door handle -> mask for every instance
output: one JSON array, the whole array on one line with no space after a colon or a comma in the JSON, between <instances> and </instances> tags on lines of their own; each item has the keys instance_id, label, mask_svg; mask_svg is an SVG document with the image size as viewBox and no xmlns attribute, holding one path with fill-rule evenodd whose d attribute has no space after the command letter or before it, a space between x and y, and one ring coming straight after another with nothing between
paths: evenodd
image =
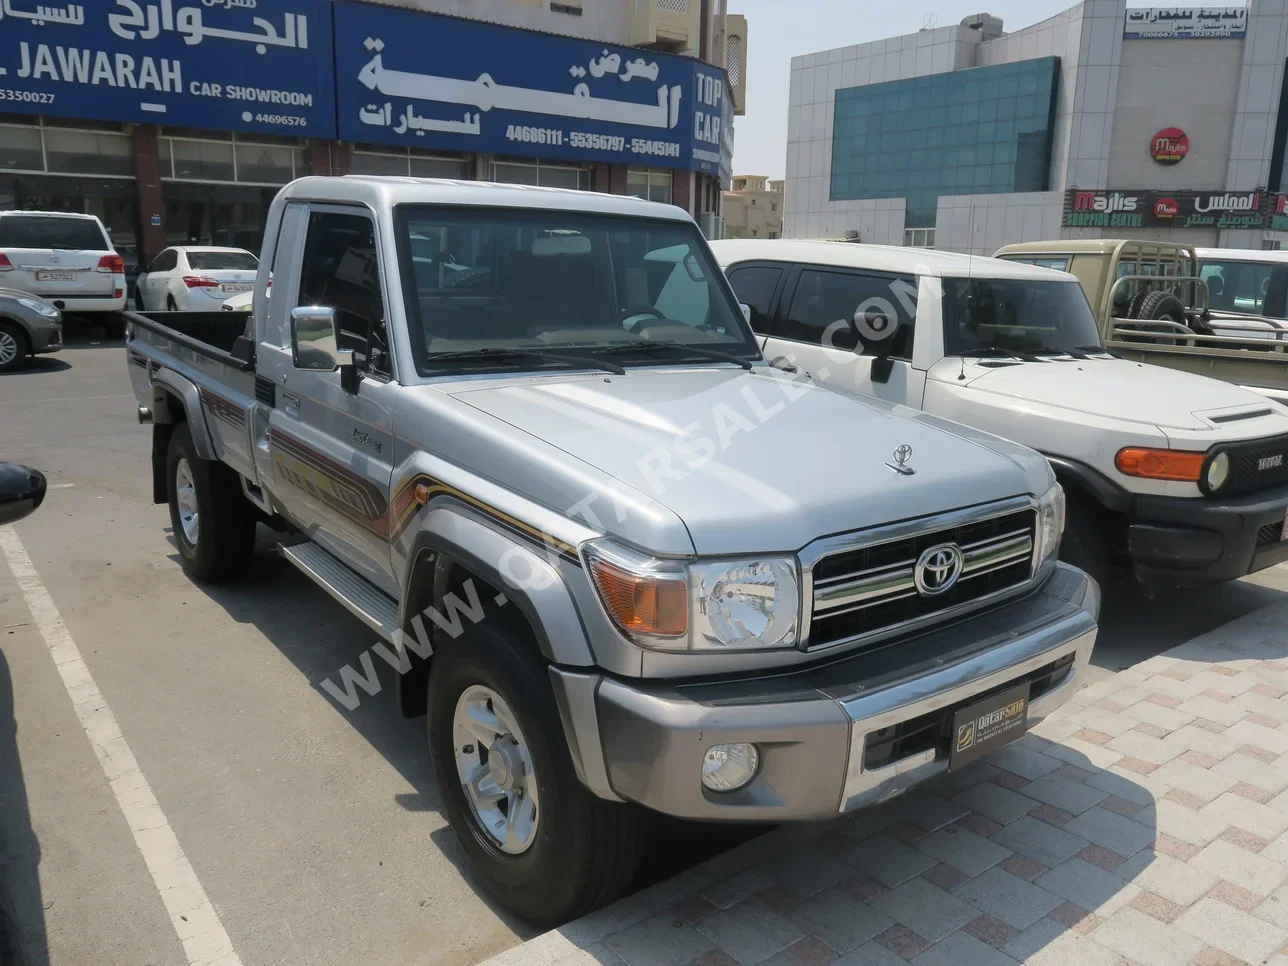
<instances>
[{"instance_id":1,"label":"door handle","mask_svg":"<svg viewBox=\"0 0 1288 966\"><path fill-rule=\"evenodd\" d=\"M301 401L299 396L293 393L283 391L281 395L284 410L288 415L299 416L300 412Z\"/></svg>"}]
</instances>

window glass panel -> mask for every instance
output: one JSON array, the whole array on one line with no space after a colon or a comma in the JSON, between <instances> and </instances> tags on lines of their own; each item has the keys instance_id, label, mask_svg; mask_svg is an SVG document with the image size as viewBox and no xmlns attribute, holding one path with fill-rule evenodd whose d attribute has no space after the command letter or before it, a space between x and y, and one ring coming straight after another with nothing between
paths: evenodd
<instances>
[{"instance_id":1,"label":"window glass panel","mask_svg":"<svg viewBox=\"0 0 1288 966\"><path fill-rule=\"evenodd\" d=\"M649 192L649 174L646 170L628 169L627 188L627 194L642 199L647 199Z\"/></svg>"},{"instance_id":2,"label":"window glass panel","mask_svg":"<svg viewBox=\"0 0 1288 966\"><path fill-rule=\"evenodd\" d=\"M782 275L782 269L768 266L750 266L734 269L727 274L730 282L740 302L748 305L751 310L751 324L754 331L761 334L770 334L769 317L772 298Z\"/></svg>"},{"instance_id":3,"label":"window glass panel","mask_svg":"<svg viewBox=\"0 0 1288 966\"><path fill-rule=\"evenodd\" d=\"M393 176L409 176L409 161L408 156L357 152L352 152L350 168L351 173L358 174Z\"/></svg>"},{"instance_id":4,"label":"window glass panel","mask_svg":"<svg viewBox=\"0 0 1288 966\"><path fill-rule=\"evenodd\" d=\"M462 159L434 158L420 158L413 155L411 159L411 173L412 177L440 178L458 180L469 180L469 163Z\"/></svg>"},{"instance_id":5,"label":"window glass panel","mask_svg":"<svg viewBox=\"0 0 1288 966\"><path fill-rule=\"evenodd\" d=\"M237 180L244 182L252 182L284 184L293 179L295 154L302 155L302 151L287 147L238 143L236 147L237 169Z\"/></svg>"},{"instance_id":6,"label":"window glass panel","mask_svg":"<svg viewBox=\"0 0 1288 966\"><path fill-rule=\"evenodd\" d=\"M243 271L256 271L258 267L258 258L249 252L196 252L190 251L187 255L189 266L195 270L206 271L224 270Z\"/></svg>"},{"instance_id":7,"label":"window glass panel","mask_svg":"<svg viewBox=\"0 0 1288 966\"><path fill-rule=\"evenodd\" d=\"M916 296L916 283L911 277L867 275L811 270L804 270L801 275L780 335L793 340L843 349L856 349L858 344L855 315L872 310L888 315L893 313L898 325L894 355L903 357L912 344L911 332L915 319L904 309L903 302Z\"/></svg>"},{"instance_id":8,"label":"window glass panel","mask_svg":"<svg viewBox=\"0 0 1288 966\"><path fill-rule=\"evenodd\" d=\"M135 169L130 137L124 135L100 134L78 131L48 130L44 132L48 171L56 173L70 173L134 175Z\"/></svg>"},{"instance_id":9,"label":"window glass panel","mask_svg":"<svg viewBox=\"0 0 1288 966\"><path fill-rule=\"evenodd\" d=\"M34 127L0 127L0 168L42 171L44 166L41 144L41 131Z\"/></svg>"},{"instance_id":10,"label":"window glass panel","mask_svg":"<svg viewBox=\"0 0 1288 966\"><path fill-rule=\"evenodd\" d=\"M96 223L88 219L59 216L33 216L15 215L0 219L0 247L34 249L63 248L85 250L104 250L110 247L104 237L102 231Z\"/></svg>"},{"instance_id":11,"label":"window glass panel","mask_svg":"<svg viewBox=\"0 0 1288 966\"><path fill-rule=\"evenodd\" d=\"M1202 264L1200 275L1207 281L1210 298L1210 305L1213 309L1253 314L1263 314L1266 295L1274 268L1273 264L1233 261L1219 261L1205 260Z\"/></svg>"},{"instance_id":12,"label":"window glass panel","mask_svg":"<svg viewBox=\"0 0 1288 966\"><path fill-rule=\"evenodd\" d=\"M352 349L359 367L387 371L384 316L373 222L365 216L313 211L310 217L303 258L297 305L329 306L335 308L340 331L338 349Z\"/></svg>"},{"instance_id":13,"label":"window glass panel","mask_svg":"<svg viewBox=\"0 0 1288 966\"><path fill-rule=\"evenodd\" d=\"M189 180L234 181L233 144L226 143L172 140L170 144L174 163L174 178Z\"/></svg>"},{"instance_id":14,"label":"window glass panel","mask_svg":"<svg viewBox=\"0 0 1288 966\"><path fill-rule=\"evenodd\" d=\"M496 182L517 184L538 185L538 168L534 165L530 165L496 162L493 166L493 178Z\"/></svg>"}]
</instances>

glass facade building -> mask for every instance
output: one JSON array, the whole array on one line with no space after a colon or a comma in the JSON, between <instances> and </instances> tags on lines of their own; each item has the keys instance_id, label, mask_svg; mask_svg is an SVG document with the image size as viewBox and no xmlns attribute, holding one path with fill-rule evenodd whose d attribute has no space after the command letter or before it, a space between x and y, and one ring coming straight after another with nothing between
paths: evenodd
<instances>
[{"instance_id":1,"label":"glass facade building","mask_svg":"<svg viewBox=\"0 0 1288 966\"><path fill-rule=\"evenodd\" d=\"M895 197L907 199L905 228L934 228L940 195L1048 191L1060 62L1056 56L1025 61L942 73L835 91L830 200L835 201Z\"/></svg>"}]
</instances>

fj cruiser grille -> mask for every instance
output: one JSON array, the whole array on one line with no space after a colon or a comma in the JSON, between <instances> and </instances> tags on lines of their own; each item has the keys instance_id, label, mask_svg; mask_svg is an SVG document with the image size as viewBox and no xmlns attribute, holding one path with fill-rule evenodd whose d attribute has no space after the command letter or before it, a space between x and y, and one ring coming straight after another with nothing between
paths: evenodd
<instances>
[{"instance_id":1,"label":"fj cruiser grille","mask_svg":"<svg viewBox=\"0 0 1288 966\"><path fill-rule=\"evenodd\" d=\"M1036 517L1031 508L992 518L825 556L813 567L813 608L808 644L811 649L877 633L897 625L930 617L1026 583L1031 577ZM920 554L941 544L954 544L962 553L961 576L949 591L928 597L918 590L914 573Z\"/></svg>"},{"instance_id":2,"label":"fj cruiser grille","mask_svg":"<svg viewBox=\"0 0 1288 966\"><path fill-rule=\"evenodd\" d=\"M1288 436L1278 436L1235 443L1222 448L1230 454L1231 464L1231 478L1227 488L1220 493L1223 497L1256 492L1273 487L1288 484Z\"/></svg>"}]
</instances>

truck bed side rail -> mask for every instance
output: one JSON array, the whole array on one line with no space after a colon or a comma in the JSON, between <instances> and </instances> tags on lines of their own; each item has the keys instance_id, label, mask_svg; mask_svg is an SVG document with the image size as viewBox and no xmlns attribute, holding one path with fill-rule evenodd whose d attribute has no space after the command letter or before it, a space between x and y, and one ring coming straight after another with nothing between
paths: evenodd
<instances>
[{"instance_id":1,"label":"truck bed side rail","mask_svg":"<svg viewBox=\"0 0 1288 966\"><path fill-rule=\"evenodd\" d=\"M254 342L244 336L246 320L242 313L199 312L145 313L125 312L125 317L128 323L157 337L240 371L251 373L255 370ZM158 321L155 316L172 316L164 322Z\"/></svg>"}]
</instances>

